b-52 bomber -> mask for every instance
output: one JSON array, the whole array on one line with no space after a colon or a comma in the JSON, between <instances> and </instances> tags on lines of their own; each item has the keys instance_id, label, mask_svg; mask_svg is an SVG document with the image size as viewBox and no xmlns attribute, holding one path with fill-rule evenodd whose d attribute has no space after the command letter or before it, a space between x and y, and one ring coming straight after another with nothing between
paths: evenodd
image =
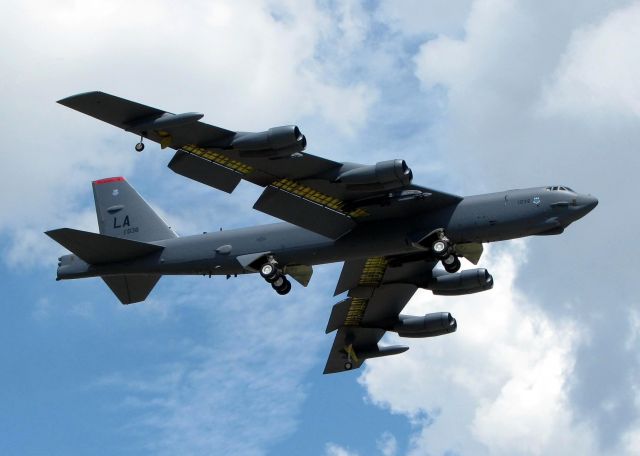
<instances>
[{"instance_id":1,"label":"b-52 bomber","mask_svg":"<svg viewBox=\"0 0 640 456\"><path fill-rule=\"evenodd\" d=\"M65 228L48 231L47 235L74 253L59 258L57 280L101 277L124 305L145 300L162 275L232 275L258 273L281 296L291 291L290 277L305 287L309 282L315 265L344 261L334 296L347 292L346 298L334 305L325 332L337 331L324 372L328 374L359 368L366 359L406 352L407 346L379 346L379 342L386 331L396 332L400 337L417 338L439 336L457 331L457 322L449 312L438 312L416 317L400 313L419 287L440 295L463 295L492 289L493 277L483 268L460 270L462 257L477 265L485 243L536 235L557 235L594 208L599 201L594 197L577 193L565 186L553 185L463 197L412 184L412 171L403 159L388 160L369 165L328 160L305 152L306 139L297 126L281 126L257 133L231 131L201 122L202 113L175 114L100 92L89 92L62 99L58 103L140 136L135 149L142 152L145 139L176 151L168 165L173 172L231 194L242 179L265 188L253 208L284 221L280 223L179 237L122 177L95 180L93 188L100 234Z\"/></svg>"}]
</instances>

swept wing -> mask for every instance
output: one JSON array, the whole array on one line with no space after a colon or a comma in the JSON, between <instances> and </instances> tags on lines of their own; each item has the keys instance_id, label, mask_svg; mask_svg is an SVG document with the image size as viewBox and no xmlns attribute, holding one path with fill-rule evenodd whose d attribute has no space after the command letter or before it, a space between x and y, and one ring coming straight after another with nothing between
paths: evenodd
<instances>
[{"instance_id":1,"label":"swept wing","mask_svg":"<svg viewBox=\"0 0 640 456\"><path fill-rule=\"evenodd\" d=\"M407 216L460 202L460 197L411 184L412 173L403 160L391 160L368 166L352 163L340 163L304 152L307 141L296 126L275 127L260 133L238 132L214 126L201 122L202 114L192 112L175 114L100 92L88 92L59 100L61 104L158 143L163 147L177 150L168 166L175 172L215 188L231 193L242 179L266 188L253 208L334 239L338 238L351 230L359 223Z\"/></svg>"},{"instance_id":2,"label":"swept wing","mask_svg":"<svg viewBox=\"0 0 640 456\"><path fill-rule=\"evenodd\" d=\"M376 257L345 262L336 290L336 294L349 290L346 299L334 305L326 332L337 331L324 371L325 374L340 372L360 367L365 359L401 353L409 348L405 346L390 346L384 347L377 345L385 332L394 328L397 324L402 310L421 284L430 276L436 262L422 260L401 263L402 258ZM453 325L451 331L456 330Z\"/></svg>"}]
</instances>

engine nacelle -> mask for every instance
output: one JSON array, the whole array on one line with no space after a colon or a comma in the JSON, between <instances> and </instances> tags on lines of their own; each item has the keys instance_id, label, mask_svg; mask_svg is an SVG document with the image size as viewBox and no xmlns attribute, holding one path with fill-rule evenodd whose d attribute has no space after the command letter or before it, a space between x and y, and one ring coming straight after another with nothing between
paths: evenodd
<instances>
[{"instance_id":1,"label":"engine nacelle","mask_svg":"<svg viewBox=\"0 0 640 456\"><path fill-rule=\"evenodd\" d=\"M439 312L437 313L431 313L424 316L417 316L399 315L398 322L394 325L392 330L398 333L399 337L414 338L418 338L433 337L455 332L457 328L457 322L449 312Z\"/></svg>"},{"instance_id":2,"label":"engine nacelle","mask_svg":"<svg viewBox=\"0 0 640 456\"><path fill-rule=\"evenodd\" d=\"M425 288L432 290L435 295L464 295L488 290L493 287L493 278L486 269L482 268L477 269L466 270L459 273L450 274L450 273L441 272L441 275L435 275L439 272L434 271L434 276L432 279L427 282Z\"/></svg>"},{"instance_id":3,"label":"engine nacelle","mask_svg":"<svg viewBox=\"0 0 640 456\"><path fill-rule=\"evenodd\" d=\"M306 139L297 126L287 126L275 127L263 132L254 133L244 132L240 132L236 134L231 143L231 148L241 151L260 151L275 150L280 151L285 150L289 153L300 152L306 148Z\"/></svg>"},{"instance_id":4,"label":"engine nacelle","mask_svg":"<svg viewBox=\"0 0 640 456\"><path fill-rule=\"evenodd\" d=\"M407 185L411 183L413 175L411 170L407 165L405 161L400 159L379 162L375 165L361 166L344 172L336 178L336 182L344 183L348 185L365 186L379 186L393 188Z\"/></svg>"}]
</instances>

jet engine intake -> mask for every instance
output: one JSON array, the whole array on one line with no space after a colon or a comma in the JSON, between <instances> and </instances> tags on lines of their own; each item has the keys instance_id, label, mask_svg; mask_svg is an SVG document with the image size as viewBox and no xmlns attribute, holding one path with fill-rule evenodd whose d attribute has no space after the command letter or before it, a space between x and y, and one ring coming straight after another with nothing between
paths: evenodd
<instances>
[{"instance_id":1,"label":"jet engine intake","mask_svg":"<svg viewBox=\"0 0 640 456\"><path fill-rule=\"evenodd\" d=\"M429 280L424 288L432 290L434 295L464 295L488 290L493 287L493 278L486 269L482 268L467 270L458 273L450 274L443 271L434 271L434 276Z\"/></svg>"},{"instance_id":2,"label":"jet engine intake","mask_svg":"<svg viewBox=\"0 0 640 456\"><path fill-rule=\"evenodd\" d=\"M397 332L400 337L413 338L418 338L433 337L455 332L457 328L457 322L449 312L428 313L424 316L419 316L399 315L399 319L393 327L393 331Z\"/></svg>"},{"instance_id":3,"label":"jet engine intake","mask_svg":"<svg viewBox=\"0 0 640 456\"><path fill-rule=\"evenodd\" d=\"M286 150L291 153L300 152L306 148L306 139L297 126L290 125L270 128L268 131L254 133L244 132L238 132L233 139L231 143L231 147L236 150L248 152L255 151L278 150Z\"/></svg>"},{"instance_id":4,"label":"jet engine intake","mask_svg":"<svg viewBox=\"0 0 640 456\"><path fill-rule=\"evenodd\" d=\"M381 186L385 188L394 188L407 185L411 183L413 175L411 170L404 160L398 159L379 162L374 165L367 165L348 170L342 173L336 178L336 182L344 183L348 185L361 186Z\"/></svg>"}]
</instances>

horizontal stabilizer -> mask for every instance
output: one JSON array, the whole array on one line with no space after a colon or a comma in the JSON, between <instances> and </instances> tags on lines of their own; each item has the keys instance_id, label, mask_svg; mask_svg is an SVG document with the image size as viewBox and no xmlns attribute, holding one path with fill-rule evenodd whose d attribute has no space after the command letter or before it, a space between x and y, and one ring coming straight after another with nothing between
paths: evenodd
<instances>
[{"instance_id":1,"label":"horizontal stabilizer","mask_svg":"<svg viewBox=\"0 0 640 456\"><path fill-rule=\"evenodd\" d=\"M84 261L90 264L99 264L123 261L140 257L155 252L162 250L164 247L153 244L130 240L67 228L61 228L44 233L66 248Z\"/></svg>"},{"instance_id":2,"label":"horizontal stabilizer","mask_svg":"<svg viewBox=\"0 0 640 456\"><path fill-rule=\"evenodd\" d=\"M161 277L158 273L151 275L125 275L109 276L101 277L104 281L123 304L129 304L144 301Z\"/></svg>"}]
</instances>

